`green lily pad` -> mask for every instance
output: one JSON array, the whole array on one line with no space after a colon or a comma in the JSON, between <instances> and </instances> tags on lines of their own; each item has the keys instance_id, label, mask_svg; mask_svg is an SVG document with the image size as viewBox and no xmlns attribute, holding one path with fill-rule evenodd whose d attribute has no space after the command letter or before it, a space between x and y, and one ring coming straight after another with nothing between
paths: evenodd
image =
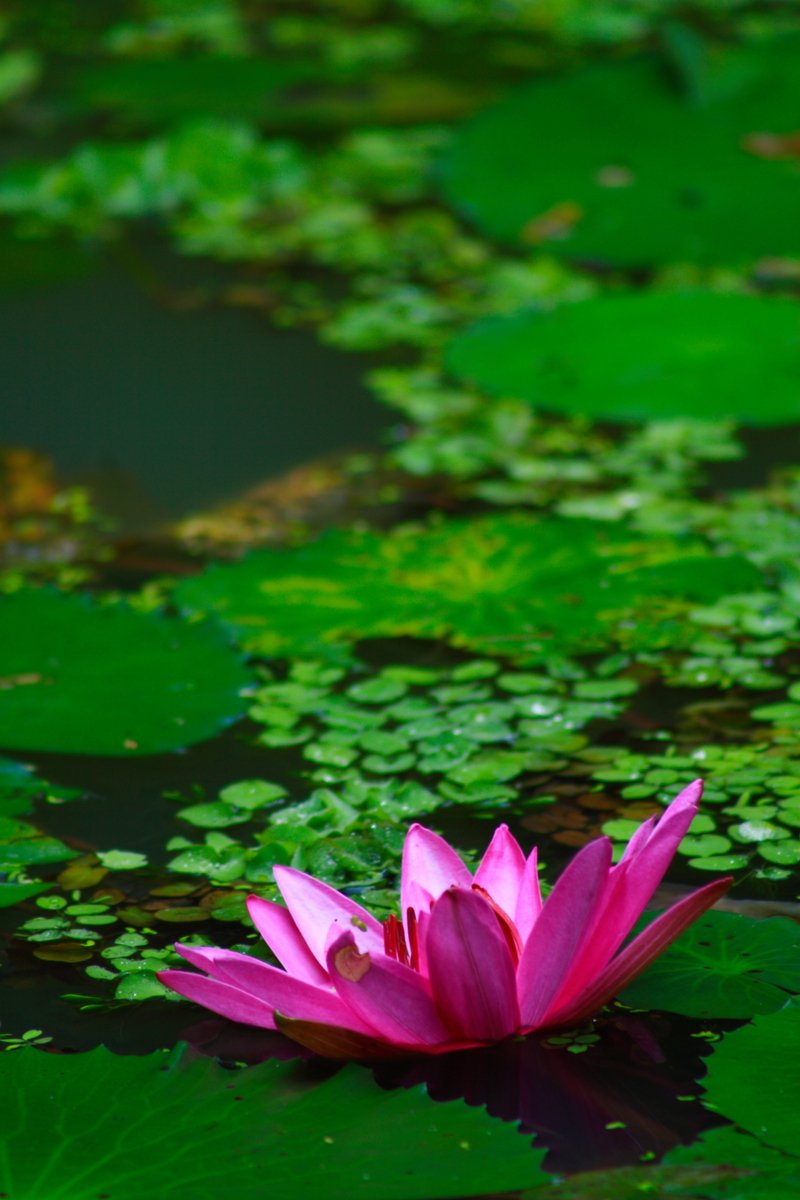
<instances>
[{"instance_id":1,"label":"green lily pad","mask_svg":"<svg viewBox=\"0 0 800 1200\"><path fill-rule=\"evenodd\" d=\"M796 38L786 37L779 44L709 51L702 84L680 91L674 76L657 57L604 65L522 87L463 127L443 172L448 198L489 233L504 240L541 244L572 257L602 259L627 266L666 261L739 262L770 255L796 255L800 250L800 181L792 155L781 139L795 131L800 95Z\"/></svg>"},{"instance_id":2,"label":"green lily pad","mask_svg":"<svg viewBox=\"0 0 800 1200\"><path fill-rule=\"evenodd\" d=\"M800 309L794 301L773 297L693 291L611 294L543 312L530 310L484 320L454 337L447 350L445 359L450 370L494 395L518 397L541 409L625 422L688 418L715 420L732 418L749 425L790 424L800 414Z\"/></svg>"},{"instance_id":3,"label":"green lily pad","mask_svg":"<svg viewBox=\"0 0 800 1200\"><path fill-rule=\"evenodd\" d=\"M733 839L743 844L758 844L766 842L779 841L790 837L789 831L773 824L769 821L757 820L748 820L730 826L728 831Z\"/></svg>"},{"instance_id":4,"label":"green lily pad","mask_svg":"<svg viewBox=\"0 0 800 1200\"><path fill-rule=\"evenodd\" d=\"M41 750L112 755L145 754L180 748L208 737L241 714L246 706L239 693L249 679L237 654L231 649L223 632L211 622L190 626L161 615L136 611L123 604L97 605L85 597L44 591L21 591L0 601L0 658L4 681L0 691L0 726L3 745L18 750Z\"/></svg>"},{"instance_id":5,"label":"green lily pad","mask_svg":"<svg viewBox=\"0 0 800 1200\"><path fill-rule=\"evenodd\" d=\"M800 1050L800 1006L795 999L778 1011L756 1017L752 1024L728 1034L716 1048L710 1062L706 1082L707 1100L737 1125L756 1134L761 1140L792 1155L798 1152L797 1115L800 1110L800 1072L796 1069ZM763 1079L765 1086L754 1086L758 1079Z\"/></svg>"},{"instance_id":6,"label":"green lily pad","mask_svg":"<svg viewBox=\"0 0 800 1200\"><path fill-rule=\"evenodd\" d=\"M701 834L696 836L688 835L684 838L678 848L678 852L687 857L695 859L721 855L729 851L731 847L731 842L727 837L713 834Z\"/></svg>"},{"instance_id":7,"label":"green lily pad","mask_svg":"<svg viewBox=\"0 0 800 1200\"><path fill-rule=\"evenodd\" d=\"M248 811L240 812L232 805L219 801L187 806L178 810L178 816L193 825L200 828L216 829L244 823L252 819L252 814Z\"/></svg>"},{"instance_id":8,"label":"green lily pad","mask_svg":"<svg viewBox=\"0 0 800 1200\"><path fill-rule=\"evenodd\" d=\"M240 781L229 785L220 791L220 800L226 804L245 810L254 810L286 796L288 791L284 786L259 779Z\"/></svg>"},{"instance_id":9,"label":"green lily pad","mask_svg":"<svg viewBox=\"0 0 800 1200\"><path fill-rule=\"evenodd\" d=\"M749 865L750 861L749 857L745 855L727 854L716 854L691 858L687 864L695 869L722 874L743 869Z\"/></svg>"},{"instance_id":10,"label":"green lily pad","mask_svg":"<svg viewBox=\"0 0 800 1200\"><path fill-rule=\"evenodd\" d=\"M0 882L0 908L10 907L40 894L51 888L53 884L36 882ZM2 855L2 849L0 849L0 858Z\"/></svg>"},{"instance_id":11,"label":"green lily pad","mask_svg":"<svg viewBox=\"0 0 800 1200\"><path fill-rule=\"evenodd\" d=\"M800 864L800 840L794 839L788 841L773 843L764 843L759 846L759 856L769 862L781 866L792 866Z\"/></svg>"},{"instance_id":12,"label":"green lily pad","mask_svg":"<svg viewBox=\"0 0 800 1200\"><path fill-rule=\"evenodd\" d=\"M694 924L639 978L619 997L626 1003L638 1007L661 1008L698 1018L744 1018L773 1011L785 1003L789 993L800 992L800 926L785 918L752 919L736 913L711 912Z\"/></svg>"},{"instance_id":13,"label":"green lily pad","mask_svg":"<svg viewBox=\"0 0 800 1200\"><path fill-rule=\"evenodd\" d=\"M0 1190L20 1200L94 1200L105 1193L117 1200L163 1195L178 1188L198 1200L215 1200L231 1194L243 1200L262 1200L266 1187L271 1200L322 1200L346 1195L356 1200L408 1200L477 1195L534 1186L547 1180L539 1165L542 1154L512 1127L458 1101L439 1105L428 1098L422 1086L385 1092L362 1067L347 1067L321 1083L309 1082L295 1064L268 1063L233 1073L208 1060L182 1063L179 1054L117 1057L100 1048L89 1053L61 1057L27 1050L3 1056L0 1114L8 1145L0 1169Z\"/></svg>"},{"instance_id":14,"label":"green lily pad","mask_svg":"<svg viewBox=\"0 0 800 1200\"><path fill-rule=\"evenodd\" d=\"M299 548L257 551L236 564L212 565L196 577L179 583L175 593L176 603L193 612L212 612L230 623L246 640L246 646L262 654L319 653L338 642L387 635L445 636L457 644L513 654L524 648L525 639L554 637L565 648L603 645L616 623L656 599L673 602L717 598L726 592L751 590L761 580L758 571L741 557L711 556L701 543L655 541L634 537L615 526L579 519L538 520L524 515L504 514L471 520L439 520L425 526L409 525L387 532L332 530ZM367 681L349 689L352 698L378 704L390 698L389 688L405 687L397 680L377 678L378 692Z\"/></svg>"}]
</instances>

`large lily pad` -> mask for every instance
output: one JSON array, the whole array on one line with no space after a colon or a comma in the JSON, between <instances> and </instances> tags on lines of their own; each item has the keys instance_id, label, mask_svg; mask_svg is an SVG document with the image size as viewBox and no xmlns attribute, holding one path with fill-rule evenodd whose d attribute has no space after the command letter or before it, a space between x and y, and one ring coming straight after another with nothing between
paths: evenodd
<instances>
[{"instance_id":1,"label":"large lily pad","mask_svg":"<svg viewBox=\"0 0 800 1200\"><path fill-rule=\"evenodd\" d=\"M182 747L206 738L242 713L244 704L239 692L249 680L239 657L222 631L210 622L190 626L156 613L137 612L123 603L99 605L82 596L68 596L44 589L18 592L0 602L0 743L4 748L116 755L153 753Z\"/></svg>"},{"instance_id":2,"label":"large lily pad","mask_svg":"<svg viewBox=\"0 0 800 1200\"><path fill-rule=\"evenodd\" d=\"M708 1100L726 1116L770 1145L791 1154L798 1154L797 1124L800 1107L800 1073L797 1066L800 1055L800 1005L795 999L777 1012L755 1018L753 1023L726 1036L711 1058L706 1085Z\"/></svg>"},{"instance_id":3,"label":"large lily pad","mask_svg":"<svg viewBox=\"0 0 800 1200\"><path fill-rule=\"evenodd\" d=\"M450 370L492 393L522 398L543 409L622 421L692 418L715 420L733 418L749 425L789 424L797 420L800 409L800 307L794 301L741 294L694 292L621 293L563 306L549 313L530 310L482 321L454 338L445 357Z\"/></svg>"},{"instance_id":4,"label":"large lily pad","mask_svg":"<svg viewBox=\"0 0 800 1200\"><path fill-rule=\"evenodd\" d=\"M600 258L627 265L673 260L742 262L766 255L800 253L800 179L792 154L790 136L796 131L800 92L796 38L777 45L719 53L691 95L684 94L660 58L652 57L621 64L608 64L520 88L465 127L444 170L448 197L490 233L502 239L542 243L576 257Z\"/></svg>"},{"instance_id":5,"label":"large lily pad","mask_svg":"<svg viewBox=\"0 0 800 1200\"><path fill-rule=\"evenodd\" d=\"M181 1193L202 1200L235 1196L243 1200L292 1200L299 1195L314 1200L348 1196L356 1200L405 1200L472 1195L534 1186L546 1180L538 1165L541 1157L514 1128L460 1102L434 1104L421 1086L409 1090L382 1091L363 1068L348 1067L320 1084L311 1084L293 1064L270 1063L233 1073L208 1060L183 1063L163 1054L120 1058L102 1049L67 1057L25 1050L3 1056L0 1066L0 1112L7 1151L0 1165L0 1189L15 1200L95 1200L104 1194L119 1200Z\"/></svg>"},{"instance_id":6,"label":"large lily pad","mask_svg":"<svg viewBox=\"0 0 800 1200\"><path fill-rule=\"evenodd\" d=\"M368 531L331 531L299 548L256 552L235 565L215 565L177 587L176 601L190 610L213 612L238 628L251 648L267 654L307 653L318 655L324 645L371 636L407 634L447 637L455 643L512 654L522 651L530 639L556 637L561 649L603 645L616 621L655 598L678 601L751 588L757 583L757 573L743 558L710 556L700 543L649 542L609 525L580 520L537 520L513 514L471 520L442 520L426 526L406 526L384 534Z\"/></svg>"},{"instance_id":7,"label":"large lily pad","mask_svg":"<svg viewBox=\"0 0 800 1200\"><path fill-rule=\"evenodd\" d=\"M698 1018L745 1018L774 1011L786 1003L789 993L800 992L800 926L790 920L776 917L758 921L735 913L710 912L692 926L636 981L620 996L623 1001L636 1007L663 1009Z\"/></svg>"}]
</instances>

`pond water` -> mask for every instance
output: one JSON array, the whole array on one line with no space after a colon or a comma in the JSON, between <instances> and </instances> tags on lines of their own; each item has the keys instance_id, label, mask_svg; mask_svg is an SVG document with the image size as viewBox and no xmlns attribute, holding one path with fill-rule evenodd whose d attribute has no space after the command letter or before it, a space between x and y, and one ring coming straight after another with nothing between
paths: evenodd
<instances>
[{"instance_id":1,"label":"pond water","mask_svg":"<svg viewBox=\"0 0 800 1200\"><path fill-rule=\"evenodd\" d=\"M36 449L52 458L64 482L88 485L101 508L120 523L124 532L136 532L237 497L249 487L315 458L370 447L390 420L363 386L363 363L324 347L314 335L274 329L258 314L232 310L213 300L224 276L216 264L176 258L152 240L122 255L87 262L88 273L82 278L0 294L5 397L0 415L0 442Z\"/></svg>"}]
</instances>

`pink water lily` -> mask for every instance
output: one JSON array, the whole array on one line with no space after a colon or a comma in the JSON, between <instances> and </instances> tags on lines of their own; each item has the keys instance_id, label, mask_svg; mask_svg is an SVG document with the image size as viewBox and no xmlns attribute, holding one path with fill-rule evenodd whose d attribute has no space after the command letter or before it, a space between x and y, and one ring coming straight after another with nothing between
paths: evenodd
<instances>
[{"instance_id":1,"label":"pink water lily","mask_svg":"<svg viewBox=\"0 0 800 1200\"><path fill-rule=\"evenodd\" d=\"M505 824L497 829L474 877L445 839L415 823L408 832L403 852L400 920L392 916L382 924L355 901L305 873L279 865L273 870L286 907L252 895L247 905L254 924L284 969L235 951L177 945L178 952L203 974L174 970L160 972L161 981L180 994L234 1021L269 1029L278 1028L302 1045L330 1058L370 1058L419 1053L431 1054L491 1043L539 1029L573 1025L591 1016L625 987L729 887L730 877L713 882L675 903L629 943L622 945L658 886L697 810L703 783L698 780L683 791L660 816L647 819L634 834L620 862L612 866L609 838L593 840L577 853L542 903L535 850L526 858Z\"/></svg>"}]
</instances>

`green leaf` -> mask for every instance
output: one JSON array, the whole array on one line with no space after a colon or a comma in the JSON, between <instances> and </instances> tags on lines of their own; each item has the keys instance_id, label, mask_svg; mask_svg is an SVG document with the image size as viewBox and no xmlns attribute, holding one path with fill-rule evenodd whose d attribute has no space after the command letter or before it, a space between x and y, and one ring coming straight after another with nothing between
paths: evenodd
<instances>
[{"instance_id":1,"label":"green leaf","mask_svg":"<svg viewBox=\"0 0 800 1200\"><path fill-rule=\"evenodd\" d=\"M731 418L752 426L794 423L800 412L800 316L795 302L775 297L690 291L611 294L563 306L549 312L529 310L484 320L454 337L446 351L446 363L454 373L494 395L520 397L539 409L627 422L688 418L713 421Z\"/></svg>"},{"instance_id":2,"label":"green leaf","mask_svg":"<svg viewBox=\"0 0 800 1200\"><path fill-rule=\"evenodd\" d=\"M231 805L221 802L210 802L185 807L178 810L178 816L196 827L209 829L222 828L247 822L252 818L249 811L239 812Z\"/></svg>"},{"instance_id":3,"label":"green leaf","mask_svg":"<svg viewBox=\"0 0 800 1200\"><path fill-rule=\"evenodd\" d=\"M746 855L723 854L691 858L688 865L696 869L722 874L743 869L748 866L750 859Z\"/></svg>"},{"instance_id":4,"label":"green leaf","mask_svg":"<svg viewBox=\"0 0 800 1200\"><path fill-rule=\"evenodd\" d=\"M716 1048L710 1061L706 1082L707 1100L732 1121L757 1135L763 1142L796 1156L798 1151L797 1115L800 1110L800 1073L797 1068L800 1051L800 1005L794 1000L778 1011L756 1017L752 1024L728 1034ZM761 1079L764 1086L756 1086Z\"/></svg>"},{"instance_id":5,"label":"green leaf","mask_svg":"<svg viewBox=\"0 0 800 1200\"><path fill-rule=\"evenodd\" d=\"M716 51L735 86L720 89L717 96L701 106L675 89L671 74L656 57L594 67L522 87L463 127L444 170L448 198L491 234L505 240L541 244L568 255L629 265L668 261L743 262L770 255L793 256L800 252L800 181L791 154L781 148L780 138L794 128L786 115L800 105L796 36L746 50Z\"/></svg>"},{"instance_id":6,"label":"green leaf","mask_svg":"<svg viewBox=\"0 0 800 1200\"><path fill-rule=\"evenodd\" d=\"M190 626L154 613L138 612L121 603L97 605L85 597L45 591L21 591L0 601L0 657L5 685L0 691L0 721L4 744L17 749L117 755L144 754L179 748L209 737L242 713L245 706L239 694L249 677L220 629L208 622Z\"/></svg>"},{"instance_id":7,"label":"green leaf","mask_svg":"<svg viewBox=\"0 0 800 1200\"><path fill-rule=\"evenodd\" d=\"M698 1018L743 1018L774 1011L787 1001L787 993L800 992L800 926L789 919L774 917L759 921L736 913L710 912L692 926L637 980L620 995L623 1002L637 1007L660 1008Z\"/></svg>"},{"instance_id":8,"label":"green leaf","mask_svg":"<svg viewBox=\"0 0 800 1200\"><path fill-rule=\"evenodd\" d=\"M195 612L212 612L229 622L245 637L247 646L261 654L316 653L339 641L388 635L446 636L454 643L496 652L517 653L533 638L558 638L560 648L602 644L616 625L650 601L679 602L717 598L729 591L748 591L760 583L760 573L740 557L711 556L702 544L638 538L617 527L587 520L546 519L504 514L465 520L443 520L381 532L332 530L297 548L254 552L236 564L214 565L178 586L174 597L181 606ZM378 677L349 688L352 698L385 704L393 689L406 688L400 681ZM409 709L406 720L418 715Z\"/></svg>"},{"instance_id":9,"label":"green leaf","mask_svg":"<svg viewBox=\"0 0 800 1200\"><path fill-rule=\"evenodd\" d=\"M224 804L247 810L253 810L287 795L287 789L281 785L268 782L264 780L257 779L240 781L229 785L221 790L219 797Z\"/></svg>"},{"instance_id":10,"label":"green leaf","mask_svg":"<svg viewBox=\"0 0 800 1200\"><path fill-rule=\"evenodd\" d=\"M516 1129L458 1101L437 1105L422 1088L381 1090L364 1068L350 1066L317 1084L299 1066L272 1062L233 1073L210 1061L181 1062L177 1056L117 1057L100 1048L84 1055L58 1056L27 1050L2 1056L0 1115L7 1151L0 1167L0 1188L16 1200L94 1200L105 1192L117 1200L139 1200L178 1188L196 1200L215 1200L228 1195L244 1200L275 1200L322 1200L345 1195L355 1200L431 1200L531 1187L547 1180L539 1167L541 1156Z\"/></svg>"},{"instance_id":11,"label":"green leaf","mask_svg":"<svg viewBox=\"0 0 800 1200\"><path fill-rule=\"evenodd\" d=\"M110 870L132 870L146 866L148 862L147 856L139 852L127 851L113 849L105 852L98 852L97 856L102 866Z\"/></svg>"},{"instance_id":12,"label":"green leaf","mask_svg":"<svg viewBox=\"0 0 800 1200\"><path fill-rule=\"evenodd\" d=\"M53 885L49 883L31 882L0 882L0 908L9 907L47 891Z\"/></svg>"},{"instance_id":13,"label":"green leaf","mask_svg":"<svg viewBox=\"0 0 800 1200\"><path fill-rule=\"evenodd\" d=\"M713 834L701 834L696 836L686 835L678 847L678 853L690 858L708 858L723 855L731 849L731 841L725 836Z\"/></svg>"}]
</instances>

